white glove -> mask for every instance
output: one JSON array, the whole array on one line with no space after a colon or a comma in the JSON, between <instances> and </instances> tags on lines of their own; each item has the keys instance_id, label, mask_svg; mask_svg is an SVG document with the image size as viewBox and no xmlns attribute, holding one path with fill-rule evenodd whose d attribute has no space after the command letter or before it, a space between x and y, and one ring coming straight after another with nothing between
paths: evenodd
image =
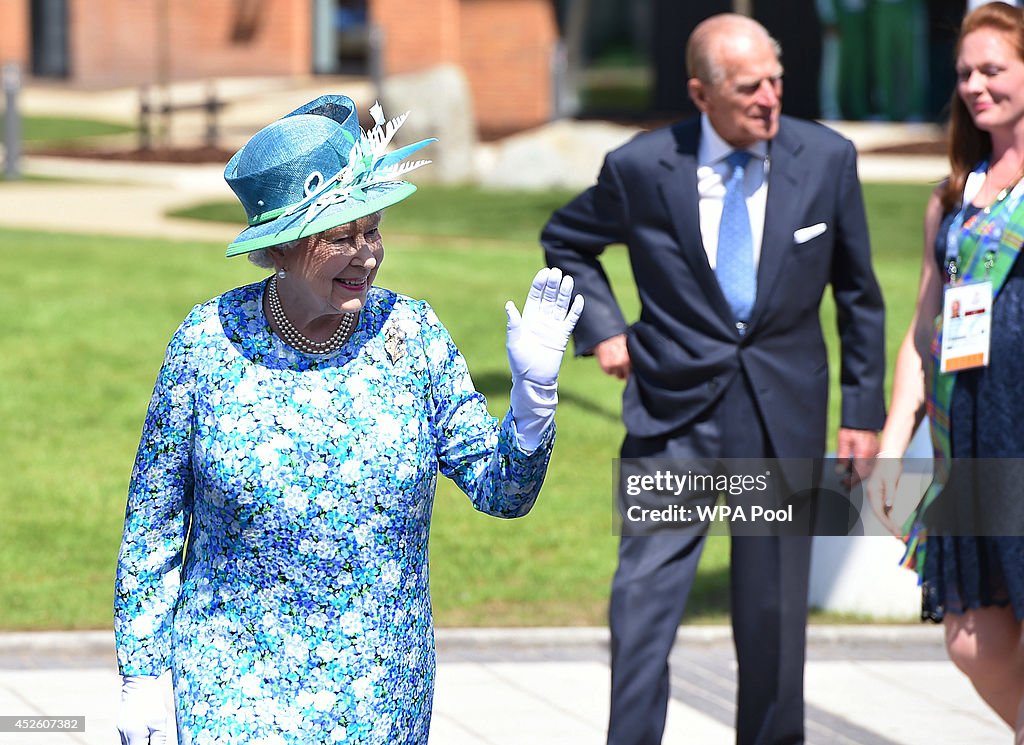
<instances>
[{"instance_id":1,"label":"white glove","mask_svg":"<svg viewBox=\"0 0 1024 745\"><path fill-rule=\"evenodd\" d=\"M121 745L165 745L167 736L167 717L158 676L141 675L139 676L123 676L120 707L117 722Z\"/></svg>"},{"instance_id":2,"label":"white glove","mask_svg":"<svg viewBox=\"0 0 1024 745\"><path fill-rule=\"evenodd\" d=\"M583 310L584 299L579 294L572 302L573 280L556 268L544 268L538 272L533 281L521 316L513 301L506 302L507 324L506 346L512 375L510 406L516 427L518 443L523 450L531 452L539 445L543 434L552 421L557 400L557 378L562 358L570 336Z\"/></svg>"}]
</instances>

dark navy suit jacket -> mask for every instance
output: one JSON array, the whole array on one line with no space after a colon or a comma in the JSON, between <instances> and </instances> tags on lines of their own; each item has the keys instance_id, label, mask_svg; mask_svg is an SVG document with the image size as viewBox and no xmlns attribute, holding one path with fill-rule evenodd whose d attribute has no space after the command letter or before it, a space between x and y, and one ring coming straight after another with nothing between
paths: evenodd
<instances>
[{"instance_id":1,"label":"dark navy suit jacket","mask_svg":"<svg viewBox=\"0 0 1024 745\"><path fill-rule=\"evenodd\" d=\"M597 183L554 214L540 235L548 262L572 275L587 304L574 334L577 354L587 354L602 340L626 332L633 370L623 395L623 417L628 433L645 438L679 431L714 404L739 372L746 372L776 457L821 457L825 452L829 372L818 307L829 283L836 303L841 353L842 427L876 430L884 423L884 312L881 294L871 265L868 233L853 144L824 126L783 116L777 136L769 144L770 170L755 303L745 336L738 333L703 246L698 216L697 161L700 121L697 117L641 135L607 155ZM628 326L598 259L606 245L626 244L642 304L639 320ZM795 232L823 223L825 231L799 242Z\"/></svg>"}]
</instances>

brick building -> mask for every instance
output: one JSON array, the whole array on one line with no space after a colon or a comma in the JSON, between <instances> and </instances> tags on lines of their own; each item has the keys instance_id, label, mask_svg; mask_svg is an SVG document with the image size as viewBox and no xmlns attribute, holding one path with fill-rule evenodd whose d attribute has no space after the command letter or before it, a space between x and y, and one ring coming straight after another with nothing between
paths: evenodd
<instances>
[{"instance_id":1,"label":"brick building","mask_svg":"<svg viewBox=\"0 0 1024 745\"><path fill-rule=\"evenodd\" d=\"M315 27L317 23L341 23L342 10L353 8L381 31L383 74L415 72L445 63L459 65L467 75L481 129L511 131L537 125L552 118L552 63L557 37L552 0L299 0L0 0L0 62L18 61L32 75L62 78L79 87L101 87L243 75L302 75L314 72L314 59L323 59L323 51L315 48L318 42L333 35Z\"/></svg>"}]
</instances>

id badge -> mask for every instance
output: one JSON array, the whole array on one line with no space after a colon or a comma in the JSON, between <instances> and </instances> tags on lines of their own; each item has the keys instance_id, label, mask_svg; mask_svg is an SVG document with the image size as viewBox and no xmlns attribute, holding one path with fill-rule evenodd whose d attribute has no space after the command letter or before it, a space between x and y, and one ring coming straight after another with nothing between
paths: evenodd
<instances>
[{"instance_id":1,"label":"id badge","mask_svg":"<svg viewBox=\"0 0 1024 745\"><path fill-rule=\"evenodd\" d=\"M944 373L986 366L989 360L991 321L993 297L991 280L947 287L944 294L942 344L939 369Z\"/></svg>"}]
</instances>

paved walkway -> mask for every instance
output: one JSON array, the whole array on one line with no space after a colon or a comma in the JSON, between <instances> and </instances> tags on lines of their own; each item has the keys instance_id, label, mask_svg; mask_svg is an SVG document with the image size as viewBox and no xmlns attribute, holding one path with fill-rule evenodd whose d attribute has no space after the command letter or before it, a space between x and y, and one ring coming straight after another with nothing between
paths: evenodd
<instances>
[{"instance_id":1,"label":"paved walkway","mask_svg":"<svg viewBox=\"0 0 1024 745\"><path fill-rule=\"evenodd\" d=\"M602 745L608 703L607 632L603 629L440 629L437 634L438 664L431 745ZM806 680L808 745L1009 745L1010 731L982 704L966 680L945 658L938 626L811 626ZM119 685L110 632L0 634L0 716L85 716L85 731L76 734L0 733L0 745L108 745L117 741L114 726ZM672 657L672 692L665 744L731 745L734 709L735 663L727 627L683 627Z\"/></svg>"},{"instance_id":2,"label":"paved walkway","mask_svg":"<svg viewBox=\"0 0 1024 745\"><path fill-rule=\"evenodd\" d=\"M26 156L22 163L22 173L33 178L11 181L0 180L0 226L26 229L203 241L228 244L245 226L170 217L169 211L211 201L232 201L234 196L223 178L223 165L181 165L158 163L139 163L44 156Z\"/></svg>"}]
</instances>

